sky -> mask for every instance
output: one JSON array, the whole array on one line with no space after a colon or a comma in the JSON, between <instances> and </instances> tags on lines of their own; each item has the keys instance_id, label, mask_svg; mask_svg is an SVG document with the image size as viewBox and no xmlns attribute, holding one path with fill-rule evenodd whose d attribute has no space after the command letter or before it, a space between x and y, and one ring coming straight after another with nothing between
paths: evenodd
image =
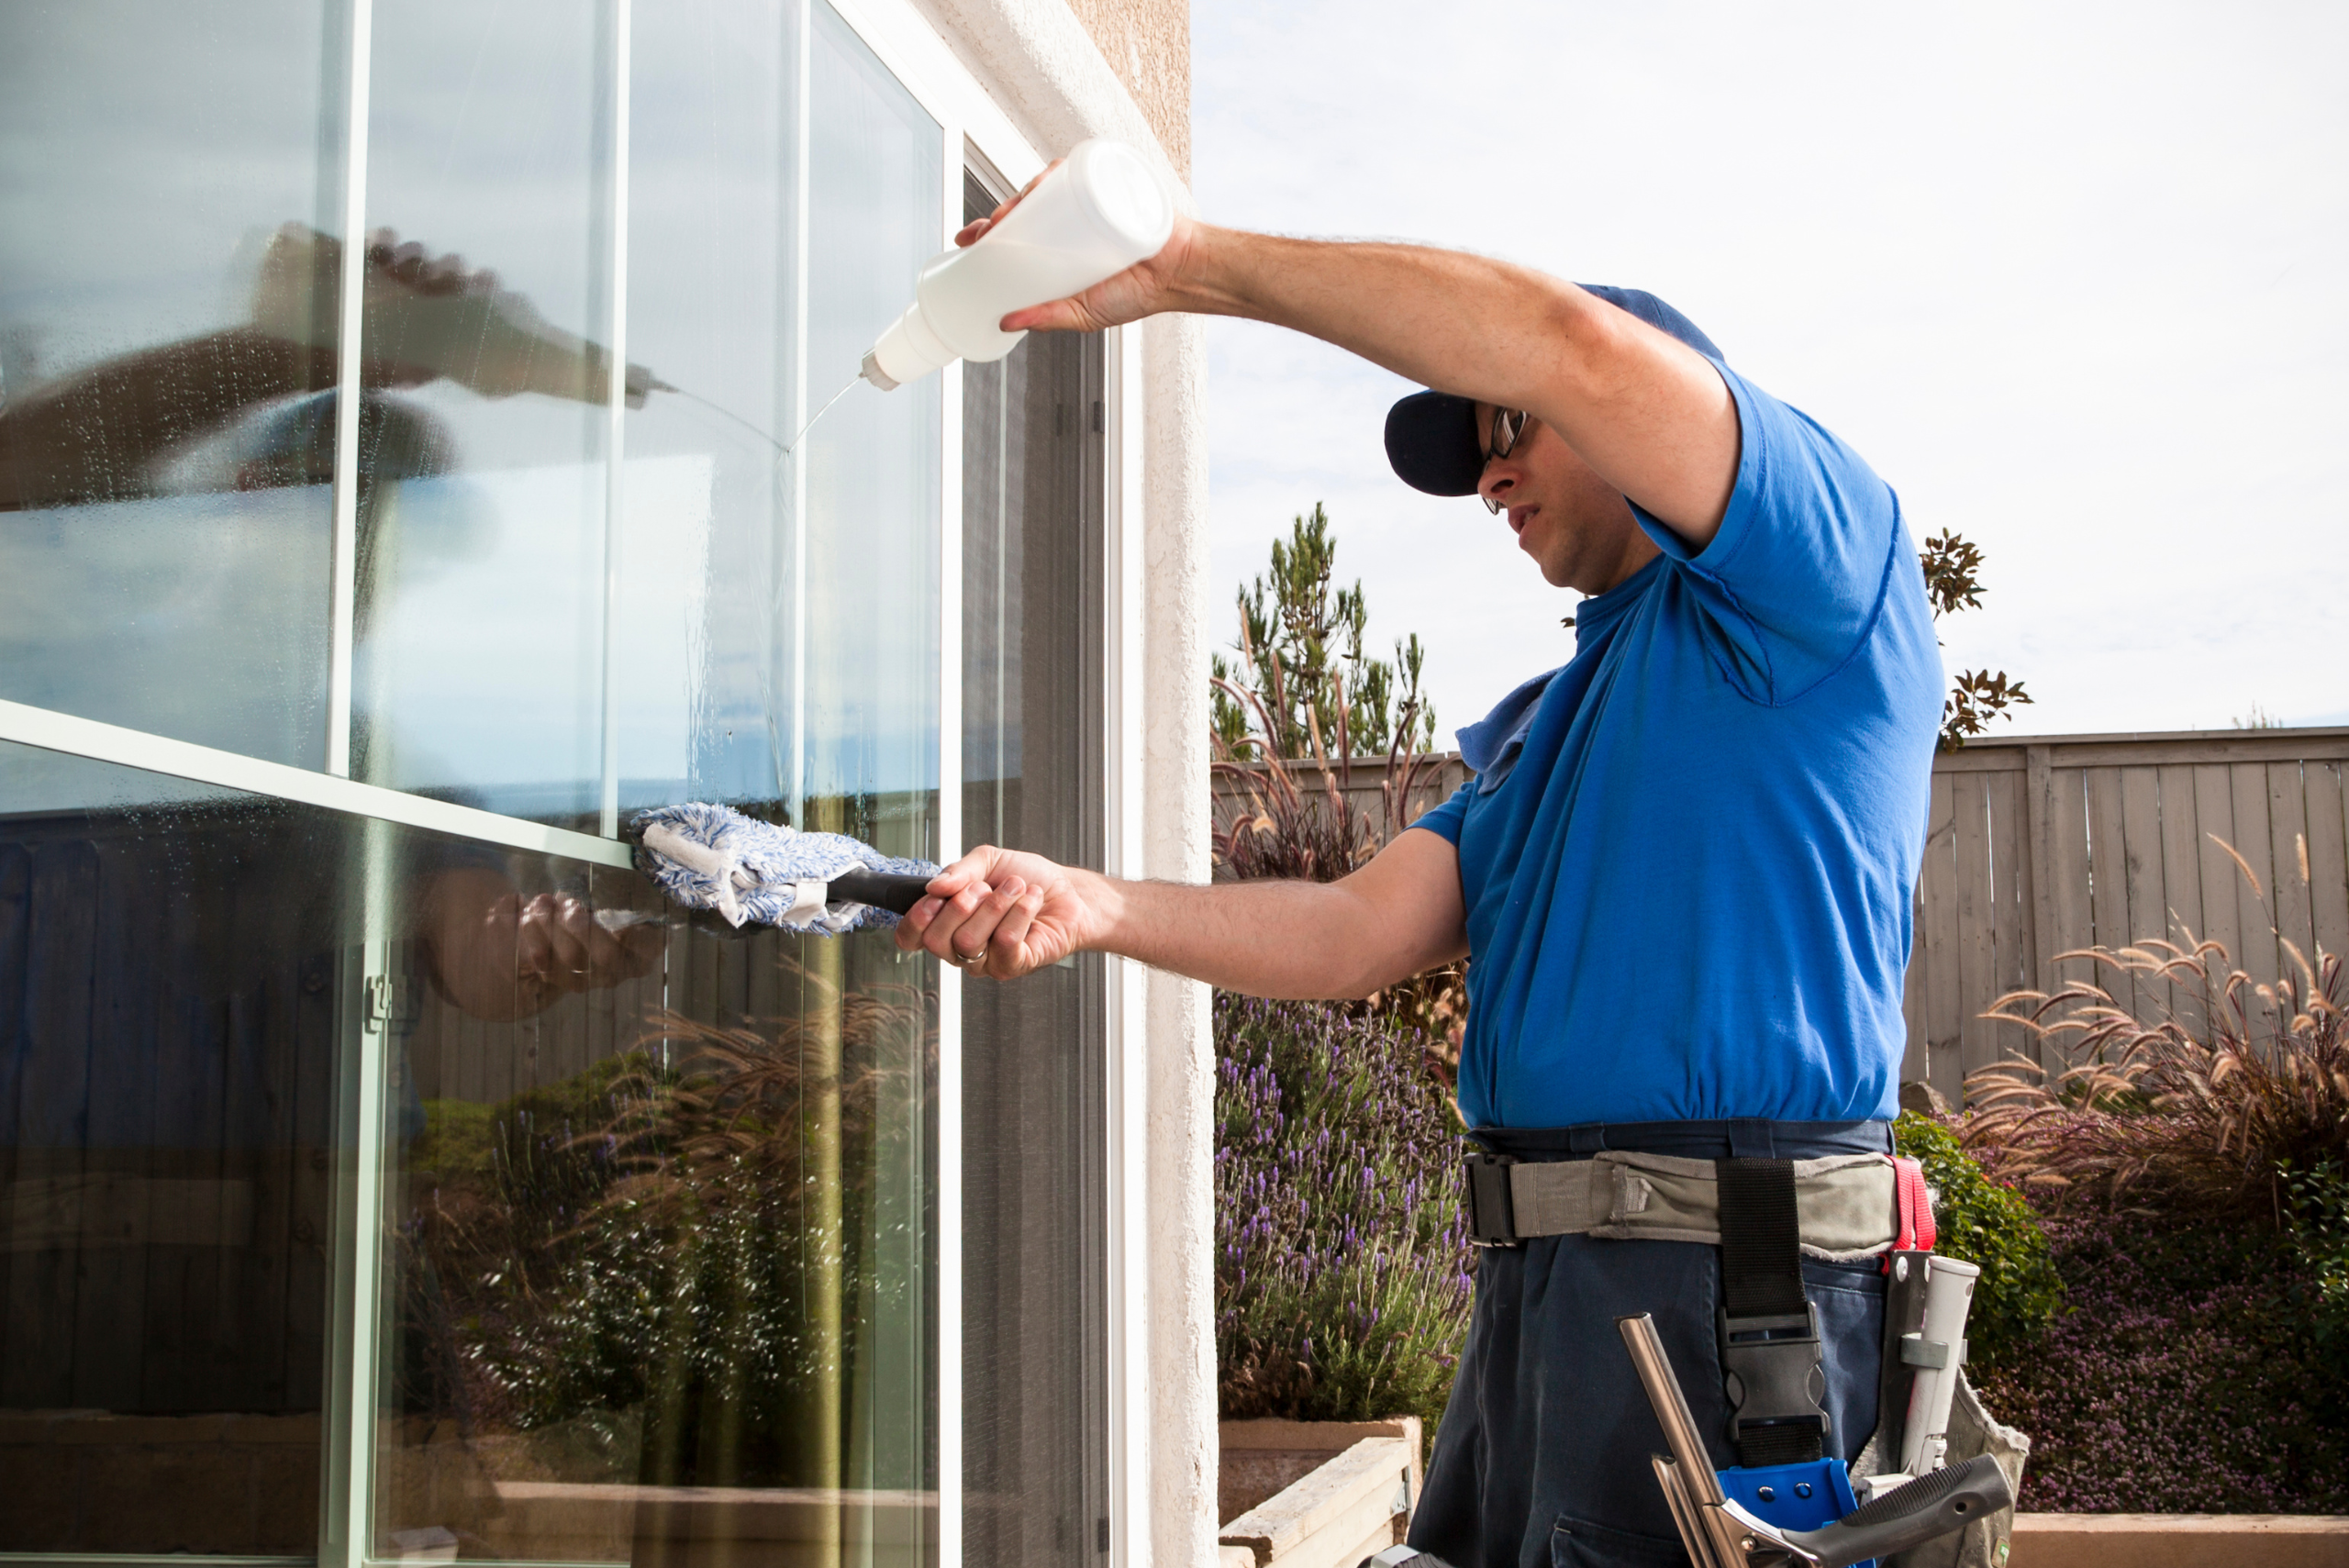
<instances>
[{"instance_id":1,"label":"sky","mask_svg":"<svg viewBox=\"0 0 2349 1568\"><path fill-rule=\"evenodd\" d=\"M2006 670L2035 696L2009 733L2221 729L2258 713L2289 724L2349 723L2349 6L2287 4L1932 6L1837 0L1424 5L1388 0L1193 0L1195 192L1208 221L1303 236L1404 238L1492 254L1580 281L1648 287L1695 318L1742 373L1842 436L1898 490L1914 539L1954 528L1984 550L1984 604L1942 622L1948 667ZM1219 647L1237 634L1231 594L1265 567L1268 544L1318 499L1332 517L1340 580L1364 583L1374 644L1419 632L1444 744L1520 681L1571 656L1572 593L1551 588L1476 500L1423 497L1391 477L1379 432L1402 380L1324 344L1249 322L1208 322L1212 628Z\"/></svg>"}]
</instances>

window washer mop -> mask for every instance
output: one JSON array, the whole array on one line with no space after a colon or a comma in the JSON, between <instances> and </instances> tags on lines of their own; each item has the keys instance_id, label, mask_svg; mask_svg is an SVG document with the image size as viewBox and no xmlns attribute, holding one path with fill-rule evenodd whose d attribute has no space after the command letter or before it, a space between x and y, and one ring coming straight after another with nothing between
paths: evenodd
<instances>
[{"instance_id":1,"label":"window washer mop","mask_svg":"<svg viewBox=\"0 0 2349 1568\"><path fill-rule=\"evenodd\" d=\"M939 866L932 862L887 856L857 840L840 834L798 830L753 819L722 805L695 803L645 811L632 820L630 833L639 845L639 866L672 900L690 909L713 911L736 929L749 921L830 936L891 925L923 896Z\"/></svg>"},{"instance_id":2,"label":"window washer mop","mask_svg":"<svg viewBox=\"0 0 2349 1568\"><path fill-rule=\"evenodd\" d=\"M1878 1426L1887 1253L1899 1239L1890 1129L1905 1030L1899 1004L1943 681L1920 576L1895 494L1831 432L1746 380L1684 315L1640 291L1581 286L1486 258L1389 243L1322 243L1236 232L1181 217L1151 258L1068 299L1008 312L1000 329L1092 329L1172 311L1244 316L1319 336L1427 386L1392 408L1385 439L1397 475L1429 495L1481 497L1553 586L1579 590L1572 660L1525 683L1459 738L1475 778L1342 882L1187 887L1117 881L1020 852L983 847L947 869L896 929L899 944L1007 980L1084 948L1113 951L1250 995L1357 997L1464 953L1472 960L1458 1100L1480 1148L1470 1167L1479 1260L1473 1320L1410 1540L1456 1568L1679 1562L1679 1529L1651 1464L1658 1422L1614 1321L1647 1313L1662 1354L1688 1373L1685 1398L1709 1472L1860 1459ZM1530 649L1555 635L1546 620L1524 628ZM1427 548L1456 555L1463 541L1431 532Z\"/></svg>"}]
</instances>

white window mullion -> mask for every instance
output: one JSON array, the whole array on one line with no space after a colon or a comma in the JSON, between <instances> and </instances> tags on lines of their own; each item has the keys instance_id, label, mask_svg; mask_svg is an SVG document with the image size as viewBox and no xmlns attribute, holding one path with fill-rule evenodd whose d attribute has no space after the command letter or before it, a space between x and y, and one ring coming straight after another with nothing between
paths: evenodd
<instances>
[{"instance_id":1,"label":"white window mullion","mask_svg":"<svg viewBox=\"0 0 2349 1568\"><path fill-rule=\"evenodd\" d=\"M379 823L362 833L369 896L362 912L357 973L347 975L339 1017L336 1169L328 1254L330 1269L322 1466L319 1568L361 1568L368 1555L373 1487L376 1297L378 1294L382 1076L381 1041L366 1033L367 996L385 980L387 966L373 873L381 858ZM326 773L338 782L350 778L358 560L358 504L373 0L351 0L344 112L345 157L338 338ZM160 770L185 776L217 762L189 747L180 767ZM125 737L73 736L120 749Z\"/></svg>"}]
</instances>

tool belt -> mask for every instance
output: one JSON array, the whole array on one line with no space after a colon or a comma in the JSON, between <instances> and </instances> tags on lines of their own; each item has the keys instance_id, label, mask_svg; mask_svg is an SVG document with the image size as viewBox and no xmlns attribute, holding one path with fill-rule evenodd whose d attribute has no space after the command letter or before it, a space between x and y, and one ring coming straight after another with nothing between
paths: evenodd
<instances>
[{"instance_id":1,"label":"tool belt","mask_svg":"<svg viewBox=\"0 0 2349 1568\"><path fill-rule=\"evenodd\" d=\"M1798 1161L1751 1158L1700 1160L1623 1151L1599 1151L1587 1159L1530 1162L1478 1151L1466 1157L1470 1240L1483 1247L1513 1247L1529 1239L1567 1235L1695 1242L1721 1248L1721 1299L1718 1318L1718 1346L1731 1416L1729 1434L1746 1467L1806 1462L1823 1457L1831 1436L1817 1317L1803 1290L1802 1258L1846 1262L1886 1255L1911 1231L1923 1184L1887 1154L1856 1153Z\"/></svg>"},{"instance_id":2,"label":"tool belt","mask_svg":"<svg viewBox=\"0 0 2349 1568\"><path fill-rule=\"evenodd\" d=\"M1735 1162L1604 1150L1586 1159L1528 1162L1479 1151L1466 1157L1470 1240L1478 1246L1510 1246L1527 1239L1583 1233L1608 1240L1658 1240L1722 1245L1724 1193L1720 1167ZM1896 1241L1897 1175L1892 1160L1882 1154L1858 1153L1790 1162L1746 1162L1785 1165L1790 1169L1800 1251L1821 1260L1848 1261L1881 1255Z\"/></svg>"}]
</instances>

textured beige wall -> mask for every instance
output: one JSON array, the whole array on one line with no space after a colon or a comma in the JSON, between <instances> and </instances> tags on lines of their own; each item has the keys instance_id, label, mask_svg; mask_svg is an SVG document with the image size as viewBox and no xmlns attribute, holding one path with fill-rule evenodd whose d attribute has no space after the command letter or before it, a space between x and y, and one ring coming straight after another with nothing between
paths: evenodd
<instances>
[{"instance_id":1,"label":"textured beige wall","mask_svg":"<svg viewBox=\"0 0 2349 1568\"><path fill-rule=\"evenodd\" d=\"M1156 134L1175 170L1187 184L1190 172L1190 100L1189 0L1066 0Z\"/></svg>"}]
</instances>

